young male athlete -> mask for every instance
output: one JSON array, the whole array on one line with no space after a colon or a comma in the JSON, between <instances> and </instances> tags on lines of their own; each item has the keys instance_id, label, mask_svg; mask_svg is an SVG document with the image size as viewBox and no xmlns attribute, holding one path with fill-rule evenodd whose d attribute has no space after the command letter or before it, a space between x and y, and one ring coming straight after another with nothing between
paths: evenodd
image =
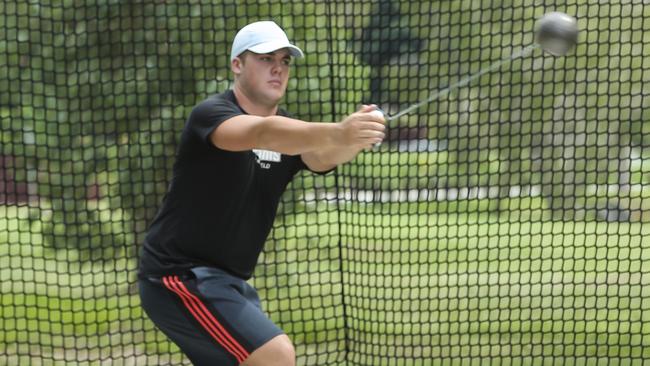
<instances>
[{"instance_id":1,"label":"young male athlete","mask_svg":"<svg viewBox=\"0 0 650 366\"><path fill-rule=\"evenodd\" d=\"M207 98L193 109L183 130L169 189L159 212L151 225L142 250L139 271L139 286L142 305L149 317L188 357L195 365L295 365L295 351L289 339L262 311L257 293L246 281L251 277L258 258L273 223L280 197L293 176L302 168L324 173L352 159L363 149L371 148L384 138L384 120L371 113L373 106L366 106L337 123L306 122L290 118L278 105L286 90L292 57L303 57L302 51L290 42L282 29L273 22L263 21L247 25L238 32L232 44L231 65L234 81L233 89Z\"/></svg>"}]
</instances>

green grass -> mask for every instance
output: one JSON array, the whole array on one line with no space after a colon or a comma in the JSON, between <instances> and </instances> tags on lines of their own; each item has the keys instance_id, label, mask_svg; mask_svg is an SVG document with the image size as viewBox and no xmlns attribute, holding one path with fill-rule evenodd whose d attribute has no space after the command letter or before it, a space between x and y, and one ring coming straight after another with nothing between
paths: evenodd
<instances>
[{"instance_id":1,"label":"green grass","mask_svg":"<svg viewBox=\"0 0 650 366\"><path fill-rule=\"evenodd\" d=\"M533 203L530 210L508 211L508 220L526 216L523 222L511 222L485 214L483 202L460 204L472 214L426 212L411 204L399 210L389 205L343 207L340 217L328 206L308 207L296 215L279 218L253 282L258 289L270 316L294 339L301 365L345 365L345 339L349 342L348 364L378 365L477 364L483 360L514 364L598 364L605 360L614 364L632 364L650 358L650 318L648 312L650 273L650 228L641 224L543 221L527 219L539 215ZM43 248L38 222L30 221L26 208L0 207L0 269L2 297L0 301L0 347L4 361L11 364L30 364L181 363L182 358L143 315L134 286L135 258L120 257L111 260L79 261L79 253ZM340 260L339 241L344 260Z\"/></svg>"}]
</instances>

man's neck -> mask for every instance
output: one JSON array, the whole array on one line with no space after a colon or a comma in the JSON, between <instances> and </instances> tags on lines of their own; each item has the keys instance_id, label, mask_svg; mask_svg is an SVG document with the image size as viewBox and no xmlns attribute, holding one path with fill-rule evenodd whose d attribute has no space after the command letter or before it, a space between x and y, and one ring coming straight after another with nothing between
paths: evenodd
<instances>
[{"instance_id":1,"label":"man's neck","mask_svg":"<svg viewBox=\"0 0 650 366\"><path fill-rule=\"evenodd\" d=\"M241 89L237 83L234 84L233 91L238 103L244 111L249 114L259 116L267 116L274 115L277 113L278 105L268 106L264 105L260 103L253 102L245 92Z\"/></svg>"}]
</instances>

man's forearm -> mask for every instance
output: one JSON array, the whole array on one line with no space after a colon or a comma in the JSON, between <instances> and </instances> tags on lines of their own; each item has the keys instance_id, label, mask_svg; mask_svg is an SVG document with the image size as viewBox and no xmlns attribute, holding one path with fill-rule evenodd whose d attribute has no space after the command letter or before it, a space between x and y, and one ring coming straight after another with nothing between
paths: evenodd
<instances>
[{"instance_id":1,"label":"man's forearm","mask_svg":"<svg viewBox=\"0 0 650 366\"><path fill-rule=\"evenodd\" d=\"M344 148L329 148L311 152L302 155L305 162L313 169L320 171L329 170L341 164L346 163L354 159L362 149L355 147L346 147Z\"/></svg>"},{"instance_id":2,"label":"man's forearm","mask_svg":"<svg viewBox=\"0 0 650 366\"><path fill-rule=\"evenodd\" d=\"M296 155L321 150L333 149L337 140L338 126L332 123L306 122L279 116L269 117L265 122L260 124L257 130L259 147L279 152L290 155Z\"/></svg>"}]
</instances>

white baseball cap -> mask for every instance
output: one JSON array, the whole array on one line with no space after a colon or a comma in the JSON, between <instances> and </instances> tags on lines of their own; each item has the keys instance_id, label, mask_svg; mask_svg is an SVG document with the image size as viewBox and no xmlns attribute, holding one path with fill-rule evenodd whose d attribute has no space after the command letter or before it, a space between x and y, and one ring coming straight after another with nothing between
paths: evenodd
<instances>
[{"instance_id":1,"label":"white baseball cap","mask_svg":"<svg viewBox=\"0 0 650 366\"><path fill-rule=\"evenodd\" d=\"M247 25L238 31L233 41L231 53L231 61L244 52L248 50L255 53L262 54L273 52L279 49L287 48L292 56L297 57L304 57L303 53L301 49L290 43L286 34L277 24L272 21L259 21Z\"/></svg>"}]
</instances>

